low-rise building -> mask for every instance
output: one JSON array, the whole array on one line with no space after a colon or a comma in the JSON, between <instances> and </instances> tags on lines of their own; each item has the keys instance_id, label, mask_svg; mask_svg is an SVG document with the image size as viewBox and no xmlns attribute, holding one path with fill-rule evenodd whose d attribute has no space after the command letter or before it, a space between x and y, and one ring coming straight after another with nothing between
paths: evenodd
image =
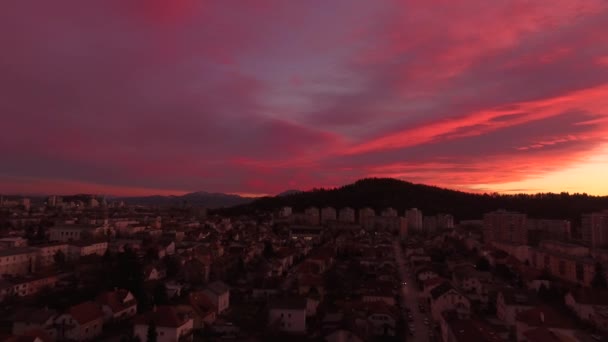
<instances>
[{"instance_id":1,"label":"low-rise building","mask_svg":"<svg viewBox=\"0 0 608 342\"><path fill-rule=\"evenodd\" d=\"M35 272L36 268L37 249L29 247L19 247L0 250L0 275L24 275Z\"/></svg>"},{"instance_id":2,"label":"low-rise building","mask_svg":"<svg viewBox=\"0 0 608 342\"><path fill-rule=\"evenodd\" d=\"M58 330L58 339L61 340L88 341L93 340L102 333L104 315L99 304L89 301L71 307L64 313L58 316L55 322Z\"/></svg>"},{"instance_id":3,"label":"low-rise building","mask_svg":"<svg viewBox=\"0 0 608 342\"><path fill-rule=\"evenodd\" d=\"M167 342L188 341L192 341L193 323L193 319L187 314L178 312L174 307L168 306L159 306L152 311L135 317L134 324L134 335L141 341L146 341L150 323L154 323L155 326L157 342Z\"/></svg>"},{"instance_id":4,"label":"low-rise building","mask_svg":"<svg viewBox=\"0 0 608 342\"><path fill-rule=\"evenodd\" d=\"M122 289L118 289L113 291L105 291L97 296L96 301L101 307L104 314L104 322L119 321L125 320L135 316L137 311L137 301L131 292Z\"/></svg>"},{"instance_id":5,"label":"low-rise building","mask_svg":"<svg viewBox=\"0 0 608 342\"><path fill-rule=\"evenodd\" d=\"M230 290L228 286L224 283L220 281L215 281L207 286L204 291L204 293L217 308L217 313L221 314L229 308L230 304Z\"/></svg>"},{"instance_id":6,"label":"low-rise building","mask_svg":"<svg viewBox=\"0 0 608 342\"><path fill-rule=\"evenodd\" d=\"M306 327L307 302L306 298L293 297L291 298L283 298L272 300L269 305L269 316L268 321L271 326L276 328L281 331L293 333L306 333Z\"/></svg>"},{"instance_id":7,"label":"low-rise building","mask_svg":"<svg viewBox=\"0 0 608 342\"><path fill-rule=\"evenodd\" d=\"M106 252L108 248L108 242L104 241L91 242L83 241L79 241L75 242L70 242L68 249L68 260L77 260L84 256L93 255L103 256Z\"/></svg>"}]
</instances>

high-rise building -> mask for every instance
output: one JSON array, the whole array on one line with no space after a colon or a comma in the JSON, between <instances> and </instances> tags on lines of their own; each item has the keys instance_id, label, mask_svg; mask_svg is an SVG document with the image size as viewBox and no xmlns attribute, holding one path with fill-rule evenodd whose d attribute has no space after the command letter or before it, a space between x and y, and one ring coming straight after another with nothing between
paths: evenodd
<instances>
[{"instance_id":1,"label":"high-rise building","mask_svg":"<svg viewBox=\"0 0 608 342\"><path fill-rule=\"evenodd\" d=\"M608 210L604 210L604 211L582 215L582 219L581 230L582 240L591 247L602 247L608 245Z\"/></svg>"},{"instance_id":2,"label":"high-rise building","mask_svg":"<svg viewBox=\"0 0 608 342\"><path fill-rule=\"evenodd\" d=\"M359 223L362 224L365 219L369 217L374 217L375 215L375 211L372 209L368 207L367 207L359 210Z\"/></svg>"},{"instance_id":3,"label":"high-rise building","mask_svg":"<svg viewBox=\"0 0 608 342\"><path fill-rule=\"evenodd\" d=\"M336 221L337 219L336 209L332 207L326 207L321 209L321 223L323 224L329 221Z\"/></svg>"},{"instance_id":4,"label":"high-rise building","mask_svg":"<svg viewBox=\"0 0 608 342\"><path fill-rule=\"evenodd\" d=\"M437 225L438 229L453 229L454 227L454 219L453 215L449 214L438 214L437 217Z\"/></svg>"},{"instance_id":5,"label":"high-rise building","mask_svg":"<svg viewBox=\"0 0 608 342\"><path fill-rule=\"evenodd\" d=\"M528 243L528 231L526 223L527 215L525 214L514 212L510 212L503 210L498 210L484 215L484 241L489 242L495 241L525 245Z\"/></svg>"},{"instance_id":6,"label":"high-rise building","mask_svg":"<svg viewBox=\"0 0 608 342\"><path fill-rule=\"evenodd\" d=\"M354 223L355 221L355 211L354 209L349 207L345 207L345 208L340 209L338 217L339 222Z\"/></svg>"},{"instance_id":7,"label":"high-rise building","mask_svg":"<svg viewBox=\"0 0 608 342\"><path fill-rule=\"evenodd\" d=\"M570 221L566 220L548 219L533 219L527 218L527 228L529 232L534 232L538 236L540 240L569 240L571 236L571 225Z\"/></svg>"},{"instance_id":8,"label":"high-rise building","mask_svg":"<svg viewBox=\"0 0 608 342\"><path fill-rule=\"evenodd\" d=\"M424 216L423 219L423 231L429 233L435 232L438 228L438 221L436 216Z\"/></svg>"},{"instance_id":9,"label":"high-rise building","mask_svg":"<svg viewBox=\"0 0 608 342\"><path fill-rule=\"evenodd\" d=\"M316 207L310 207L305 210L305 214L308 220L308 224L313 225L319 225L320 221L320 216L319 209Z\"/></svg>"},{"instance_id":10,"label":"high-rise building","mask_svg":"<svg viewBox=\"0 0 608 342\"><path fill-rule=\"evenodd\" d=\"M386 208L382 211L381 216L386 217L397 217L399 216L397 211L393 208L389 207L390 208Z\"/></svg>"},{"instance_id":11,"label":"high-rise building","mask_svg":"<svg viewBox=\"0 0 608 342\"><path fill-rule=\"evenodd\" d=\"M423 226L423 215L421 211L416 208L411 208L413 209L406 210L405 215L407 222L408 226L408 230L413 231L418 231L422 230Z\"/></svg>"}]
</instances>

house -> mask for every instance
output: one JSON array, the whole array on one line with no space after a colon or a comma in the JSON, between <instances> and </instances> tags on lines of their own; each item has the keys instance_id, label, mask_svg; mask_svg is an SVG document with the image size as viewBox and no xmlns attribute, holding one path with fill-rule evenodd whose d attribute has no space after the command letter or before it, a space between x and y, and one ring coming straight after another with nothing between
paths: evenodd
<instances>
[{"instance_id":1,"label":"house","mask_svg":"<svg viewBox=\"0 0 608 342\"><path fill-rule=\"evenodd\" d=\"M330 333L325 336L324 341L327 342L364 342L365 340L352 331L344 329L336 329Z\"/></svg>"},{"instance_id":2,"label":"house","mask_svg":"<svg viewBox=\"0 0 608 342\"><path fill-rule=\"evenodd\" d=\"M77 241L69 243L67 259L72 261L80 259L82 257L93 255L103 256L106 252L108 248L108 241L98 241L94 242L88 241Z\"/></svg>"},{"instance_id":3,"label":"house","mask_svg":"<svg viewBox=\"0 0 608 342\"><path fill-rule=\"evenodd\" d=\"M57 331L54 328L54 322L58 314L55 310L32 308L20 308L13 317L12 322L13 320L12 333L14 335L22 335L29 331L36 330L45 332L51 337L56 338Z\"/></svg>"},{"instance_id":4,"label":"house","mask_svg":"<svg viewBox=\"0 0 608 342\"><path fill-rule=\"evenodd\" d=\"M592 323L595 321L595 317L599 316L608 310L608 291L605 290L581 289L573 289L567 293L564 299L565 304L576 314L579 319Z\"/></svg>"},{"instance_id":5,"label":"house","mask_svg":"<svg viewBox=\"0 0 608 342\"><path fill-rule=\"evenodd\" d=\"M445 282L431 290L431 308L432 316L435 321L439 321L443 312L450 310L457 310L462 315L469 314L471 305L469 299L452 287L451 283Z\"/></svg>"},{"instance_id":6,"label":"house","mask_svg":"<svg viewBox=\"0 0 608 342\"><path fill-rule=\"evenodd\" d=\"M306 327L307 302L306 298L294 297L290 298L278 298L271 301L269 305L269 316L268 321L271 326L275 326L281 331L293 333L306 333Z\"/></svg>"},{"instance_id":7,"label":"house","mask_svg":"<svg viewBox=\"0 0 608 342\"><path fill-rule=\"evenodd\" d=\"M392 307L383 302L374 302L372 303L365 303L364 306L367 313L367 318L373 327L372 334L378 336L395 336L396 332L396 324L398 317L398 312Z\"/></svg>"},{"instance_id":8,"label":"house","mask_svg":"<svg viewBox=\"0 0 608 342\"><path fill-rule=\"evenodd\" d=\"M477 318L466 318L460 317L453 312L445 312L442 316L441 332L443 341L458 342L468 342L472 341L489 342L497 342L508 341L503 336L502 332L496 329L492 326Z\"/></svg>"},{"instance_id":9,"label":"house","mask_svg":"<svg viewBox=\"0 0 608 342\"><path fill-rule=\"evenodd\" d=\"M192 308L194 312L193 318L194 320L194 329L197 330L212 325L215 321L217 317L217 308L209 298L205 295L203 291L194 291L189 294L188 303Z\"/></svg>"},{"instance_id":10,"label":"house","mask_svg":"<svg viewBox=\"0 0 608 342\"><path fill-rule=\"evenodd\" d=\"M435 277L437 278L432 278L427 280L422 283L422 297L426 299L430 305L430 292L436 287L448 281L447 279L440 277Z\"/></svg>"},{"instance_id":11,"label":"house","mask_svg":"<svg viewBox=\"0 0 608 342\"><path fill-rule=\"evenodd\" d=\"M220 281L215 281L207 286L204 292L205 294L217 308L217 313L221 314L229 308L230 304L230 291L228 286L224 283Z\"/></svg>"},{"instance_id":12,"label":"house","mask_svg":"<svg viewBox=\"0 0 608 342\"><path fill-rule=\"evenodd\" d=\"M554 333L572 338L574 337L578 329L576 325L571 318L559 312L552 308L545 305L541 305L519 313L516 318L516 331L517 341L525 341L525 334L537 328L545 328Z\"/></svg>"},{"instance_id":13,"label":"house","mask_svg":"<svg viewBox=\"0 0 608 342\"><path fill-rule=\"evenodd\" d=\"M484 285L490 281L492 277L489 272L484 272L478 271L472 266L463 266L457 267L453 270L452 279L454 285L458 288L467 293L474 293L479 295L483 294L484 290Z\"/></svg>"},{"instance_id":14,"label":"house","mask_svg":"<svg viewBox=\"0 0 608 342\"><path fill-rule=\"evenodd\" d=\"M54 338L50 336L43 331L39 330L30 330L18 335L4 336L0 335L0 339L5 342L50 342L54 341Z\"/></svg>"},{"instance_id":15,"label":"house","mask_svg":"<svg viewBox=\"0 0 608 342\"><path fill-rule=\"evenodd\" d=\"M540 327L533 329L529 330L524 333L524 337L525 341L530 342L560 342L574 340L571 336L570 339L568 336L551 330L544 327Z\"/></svg>"},{"instance_id":16,"label":"house","mask_svg":"<svg viewBox=\"0 0 608 342\"><path fill-rule=\"evenodd\" d=\"M498 293L496 301L497 318L504 322L511 327L515 327L517 314L533 308L539 304L539 301L535 293L533 293L527 290L521 290L510 288L506 288Z\"/></svg>"},{"instance_id":17,"label":"house","mask_svg":"<svg viewBox=\"0 0 608 342\"><path fill-rule=\"evenodd\" d=\"M325 294L324 279L321 275L307 274L303 274L298 277L298 294L301 295L316 294L322 296Z\"/></svg>"},{"instance_id":18,"label":"house","mask_svg":"<svg viewBox=\"0 0 608 342\"><path fill-rule=\"evenodd\" d=\"M155 308L150 312L136 316L134 320L134 335L141 341L146 341L148 332L149 324L154 323L158 342L167 342L192 341L193 323L193 319L186 314L180 313L174 308L170 306L160 306Z\"/></svg>"},{"instance_id":19,"label":"house","mask_svg":"<svg viewBox=\"0 0 608 342\"><path fill-rule=\"evenodd\" d=\"M125 320L135 316L137 311L137 301L131 292L122 289L118 289L113 291L107 291L102 293L97 296L96 301L101 307L104 314L104 322Z\"/></svg>"},{"instance_id":20,"label":"house","mask_svg":"<svg viewBox=\"0 0 608 342\"><path fill-rule=\"evenodd\" d=\"M64 313L58 316L55 323L58 327L58 339L62 340L66 339L78 341L89 341L94 339L100 335L102 331L104 315L100 305L92 301L88 301L71 307Z\"/></svg>"},{"instance_id":21,"label":"house","mask_svg":"<svg viewBox=\"0 0 608 342\"><path fill-rule=\"evenodd\" d=\"M416 279L421 283L427 280L434 278L439 277L439 274L433 270L429 268L425 267L422 268L416 271Z\"/></svg>"}]
</instances>

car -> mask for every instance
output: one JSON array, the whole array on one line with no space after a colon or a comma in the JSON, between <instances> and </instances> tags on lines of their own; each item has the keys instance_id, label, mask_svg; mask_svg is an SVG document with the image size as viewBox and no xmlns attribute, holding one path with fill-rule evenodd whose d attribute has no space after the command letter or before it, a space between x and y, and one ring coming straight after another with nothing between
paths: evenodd
<instances>
[{"instance_id":1,"label":"car","mask_svg":"<svg viewBox=\"0 0 608 342\"><path fill-rule=\"evenodd\" d=\"M403 280L402 285L406 286L404 285L407 285L407 283L408 282L404 281Z\"/></svg>"}]
</instances>

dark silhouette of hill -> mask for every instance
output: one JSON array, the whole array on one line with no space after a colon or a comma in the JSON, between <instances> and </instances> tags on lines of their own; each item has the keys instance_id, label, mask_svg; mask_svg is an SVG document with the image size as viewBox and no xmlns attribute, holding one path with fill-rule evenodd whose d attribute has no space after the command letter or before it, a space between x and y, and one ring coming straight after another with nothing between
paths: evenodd
<instances>
[{"instance_id":1,"label":"dark silhouette of hill","mask_svg":"<svg viewBox=\"0 0 608 342\"><path fill-rule=\"evenodd\" d=\"M236 206L252 202L254 199L252 198L229 194L217 193L212 193L200 191L186 194L181 196L162 196L158 195L154 196L130 197L117 198L117 200L121 200L128 204L136 205L157 206L180 206L184 205L199 206L210 208L219 208Z\"/></svg>"},{"instance_id":2,"label":"dark silhouette of hill","mask_svg":"<svg viewBox=\"0 0 608 342\"><path fill-rule=\"evenodd\" d=\"M310 206L324 207L331 206L337 209L348 206L354 208L370 207L378 211L389 206L397 209L401 216L407 208L418 208L426 215L441 213L452 213L458 220L469 219L481 219L484 213L499 209L503 209L527 213L531 217L544 218L567 219L578 222L582 214L608 208L608 197L592 196L585 194L549 193L509 195L469 193L387 178L370 178L360 180L352 184L333 189L320 189L272 197L264 197L247 204L216 211L221 214L250 214L255 212L275 210L283 206L290 206L297 211L301 211Z\"/></svg>"}]
</instances>

